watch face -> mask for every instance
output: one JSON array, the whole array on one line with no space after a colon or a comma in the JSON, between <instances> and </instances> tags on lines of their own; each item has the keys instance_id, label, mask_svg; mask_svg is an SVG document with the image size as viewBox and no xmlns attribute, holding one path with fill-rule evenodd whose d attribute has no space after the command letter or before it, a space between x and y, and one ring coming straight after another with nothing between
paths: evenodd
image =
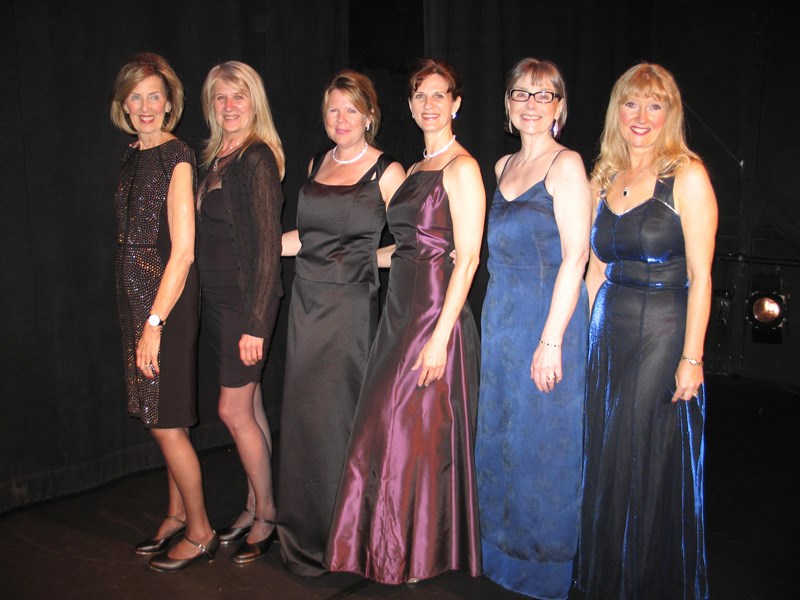
<instances>
[{"instance_id":1,"label":"watch face","mask_svg":"<svg viewBox=\"0 0 800 600\"><path fill-rule=\"evenodd\" d=\"M151 314L148 318L148 323L152 326L158 326L161 324L161 320L157 315L153 314Z\"/></svg>"}]
</instances>

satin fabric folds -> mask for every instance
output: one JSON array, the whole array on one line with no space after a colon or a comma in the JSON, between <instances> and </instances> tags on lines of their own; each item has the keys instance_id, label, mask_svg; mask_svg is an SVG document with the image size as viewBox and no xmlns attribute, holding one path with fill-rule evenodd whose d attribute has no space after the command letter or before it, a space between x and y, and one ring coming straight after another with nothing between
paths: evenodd
<instances>
[{"instance_id":1,"label":"satin fabric folds","mask_svg":"<svg viewBox=\"0 0 800 600\"><path fill-rule=\"evenodd\" d=\"M597 257L607 263L606 278L595 300L590 327L585 439L584 489L578 575L579 583L589 599L701 600L708 597L703 510L703 482L705 395L702 387L697 398L672 403L676 371L682 351L687 311L687 278L683 235L679 215L674 212L671 178L657 182L653 198L618 216L601 200L592 234L592 245Z\"/></svg>"},{"instance_id":2,"label":"satin fabric folds","mask_svg":"<svg viewBox=\"0 0 800 600\"><path fill-rule=\"evenodd\" d=\"M356 413L348 455L338 495L329 544L328 559L331 571L351 571L380 582L395 584L414 578L429 578L448 570L463 569L473 576L479 574L481 565L476 486L473 457L478 385L479 342L475 323L468 304L463 308L450 336L445 375L427 388L417 388L418 371L410 370L438 320L453 267L449 255L454 246L448 199L442 183L442 171L424 171L411 174L390 203L386 219L398 245L392 259L386 303L370 355Z\"/></svg>"}]
</instances>

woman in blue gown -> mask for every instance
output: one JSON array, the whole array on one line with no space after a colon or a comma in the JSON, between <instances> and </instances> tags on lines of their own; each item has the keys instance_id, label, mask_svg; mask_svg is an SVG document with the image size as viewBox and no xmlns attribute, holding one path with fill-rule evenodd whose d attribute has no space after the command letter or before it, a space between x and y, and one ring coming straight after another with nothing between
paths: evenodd
<instances>
[{"instance_id":1,"label":"woman in blue gown","mask_svg":"<svg viewBox=\"0 0 800 600\"><path fill-rule=\"evenodd\" d=\"M555 141L567 117L564 79L554 63L528 58L518 62L509 75L505 98L509 132L519 132L521 150L496 162L498 184L488 216L489 273L490 279L482 314L481 382L476 454L484 572L492 580L514 591L538 598L565 599L570 589L578 536L588 303L583 277L589 251L591 197L582 158Z\"/></svg>"},{"instance_id":2,"label":"woman in blue gown","mask_svg":"<svg viewBox=\"0 0 800 600\"><path fill-rule=\"evenodd\" d=\"M702 161L685 145L681 96L673 76L660 65L640 64L629 69L615 84L607 111L600 153L591 178L597 197L590 261L586 279L590 299L595 298L592 310L587 391L583 510L577 581L590 599L707 599L703 503L703 472L705 400L703 385L702 354L711 298L711 273L717 217L715 196Z\"/></svg>"}]
</instances>

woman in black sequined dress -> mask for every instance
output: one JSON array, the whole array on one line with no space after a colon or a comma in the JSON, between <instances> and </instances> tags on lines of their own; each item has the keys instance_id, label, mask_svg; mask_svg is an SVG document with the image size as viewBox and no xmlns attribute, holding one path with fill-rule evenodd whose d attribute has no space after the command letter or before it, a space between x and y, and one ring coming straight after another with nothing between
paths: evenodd
<instances>
[{"instance_id":1,"label":"woman in black sequined dress","mask_svg":"<svg viewBox=\"0 0 800 600\"><path fill-rule=\"evenodd\" d=\"M166 460L169 488L169 503L166 517L153 538L136 545L138 555L162 554L151 559L150 566L157 570L178 570L200 557L212 558L218 540L210 526L205 508L199 462L187 432L196 422L196 350L199 292L197 271L193 266L195 233L193 203L196 159L192 150L171 133L183 111L183 87L172 69L161 56L146 53L136 55L122 67L115 82L111 108L112 121L123 131L138 136L138 142L125 155L115 199L118 230L117 265L117 296L124 351L129 415L139 418L155 438ZM170 542L185 529L185 536L169 549Z\"/></svg>"}]
</instances>

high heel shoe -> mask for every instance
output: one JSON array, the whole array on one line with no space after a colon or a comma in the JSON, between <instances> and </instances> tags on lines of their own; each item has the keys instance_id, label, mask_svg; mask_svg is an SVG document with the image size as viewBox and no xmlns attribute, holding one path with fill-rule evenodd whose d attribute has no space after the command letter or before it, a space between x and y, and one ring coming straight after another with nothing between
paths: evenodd
<instances>
[{"instance_id":1,"label":"high heel shoe","mask_svg":"<svg viewBox=\"0 0 800 600\"><path fill-rule=\"evenodd\" d=\"M254 543L244 543L232 556L232 560L236 563L241 565L248 564L265 555L272 544L277 538L277 527L274 527L271 533L264 539ZM275 521L254 517L254 521L257 521L277 525Z\"/></svg>"},{"instance_id":2,"label":"high heel shoe","mask_svg":"<svg viewBox=\"0 0 800 600\"><path fill-rule=\"evenodd\" d=\"M184 536L185 540L200 549L199 554L185 559L178 559L170 558L167 552L152 558L149 562L150 568L156 571L165 572L171 572L181 570L187 567L194 562L201 559L206 560L209 562L213 561L216 550L219 548L220 542L215 532L212 538L207 544L201 544L190 539Z\"/></svg>"},{"instance_id":3,"label":"high heel shoe","mask_svg":"<svg viewBox=\"0 0 800 600\"><path fill-rule=\"evenodd\" d=\"M231 525L220 530L217 537L222 545L232 544L244 538L251 530L253 523L240 527L234 527ZM243 512L250 513L255 519L255 512L245 508Z\"/></svg>"},{"instance_id":4,"label":"high heel shoe","mask_svg":"<svg viewBox=\"0 0 800 600\"><path fill-rule=\"evenodd\" d=\"M138 543L135 547L134 552L139 555L148 555L161 553L168 548L173 539L186 529L186 522L172 515L166 515L166 518L176 522L180 525L175 531L164 537L159 539L151 538Z\"/></svg>"}]
</instances>

